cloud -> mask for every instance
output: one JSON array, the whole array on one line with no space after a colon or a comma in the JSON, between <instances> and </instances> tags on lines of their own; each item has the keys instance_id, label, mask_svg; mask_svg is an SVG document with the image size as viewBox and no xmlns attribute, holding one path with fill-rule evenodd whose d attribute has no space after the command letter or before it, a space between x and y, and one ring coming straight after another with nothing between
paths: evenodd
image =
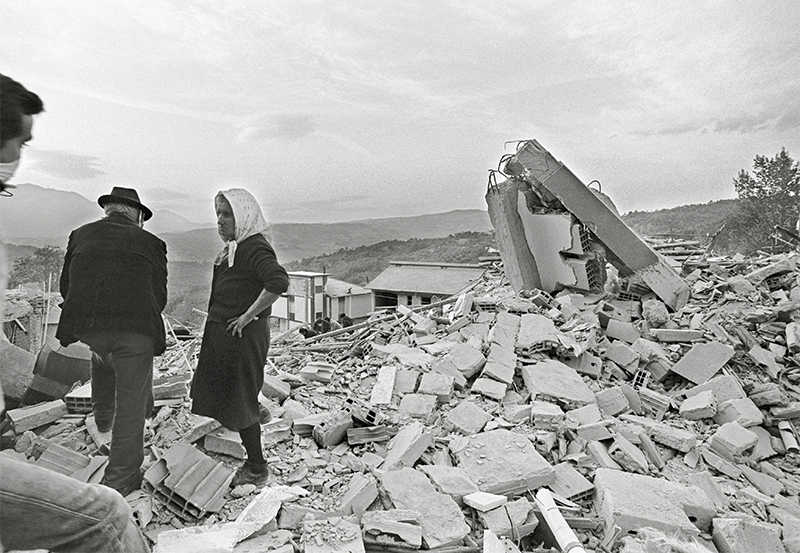
<instances>
[{"instance_id":1,"label":"cloud","mask_svg":"<svg viewBox=\"0 0 800 553\"><path fill-rule=\"evenodd\" d=\"M58 150L46 150L32 149L25 155L34 161L36 170L49 175L74 180L86 180L95 178L106 174L100 169L99 157L79 154Z\"/></svg>"},{"instance_id":2,"label":"cloud","mask_svg":"<svg viewBox=\"0 0 800 553\"><path fill-rule=\"evenodd\" d=\"M259 114L248 119L239 125L240 129L237 139L242 142L247 142L268 140L293 141L303 138L315 132L319 126L315 117L311 114L299 113L273 113L269 114Z\"/></svg>"}]
</instances>

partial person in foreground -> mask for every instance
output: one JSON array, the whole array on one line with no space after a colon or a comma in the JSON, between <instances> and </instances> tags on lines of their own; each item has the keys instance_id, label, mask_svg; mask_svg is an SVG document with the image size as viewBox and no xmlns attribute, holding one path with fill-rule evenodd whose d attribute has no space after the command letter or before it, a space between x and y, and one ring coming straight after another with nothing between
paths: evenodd
<instances>
[{"instance_id":1,"label":"partial person in foreground","mask_svg":"<svg viewBox=\"0 0 800 553\"><path fill-rule=\"evenodd\" d=\"M230 430L238 431L248 458L233 478L232 486L250 483L258 485L266 482L269 472L262 450L258 395L264 381L264 371L270 340L269 319L272 305L288 288L288 274L278 261L274 250L266 238L267 223L255 198L245 189L231 189L217 193L215 205L219 235L226 245L215 259L207 319L197 366L191 388L192 412L213 418Z\"/></svg>"},{"instance_id":2,"label":"partial person in foreground","mask_svg":"<svg viewBox=\"0 0 800 553\"><path fill-rule=\"evenodd\" d=\"M120 494L104 486L84 483L59 473L0 455L0 550L33 550L44 549L58 553L145 553L150 550L133 518L130 508ZM9 182L19 162L21 148L32 136L33 116L44 111L40 97L12 79L0 74L0 196L11 196L7 189L14 188ZM2 320L6 282L7 266L4 255L4 245L0 243L0 318ZM0 388L0 413L5 411L2 392ZM5 335L0 330L0 340L5 340Z\"/></svg>"},{"instance_id":3,"label":"partial person in foreground","mask_svg":"<svg viewBox=\"0 0 800 553\"><path fill-rule=\"evenodd\" d=\"M98 429L102 432L112 431L109 461L102 483L125 495L141 487L145 418L151 415L154 403L152 383L154 355L159 355L165 351L165 330L161 314L167 302L167 259L165 242L143 229L144 222L152 216L152 211L142 204L136 190L114 186L112 193L99 197L98 204L106 211L104 218L78 228L70 234L59 288L64 301L56 337L64 347L79 340L91 348L92 407Z\"/></svg>"}]
</instances>

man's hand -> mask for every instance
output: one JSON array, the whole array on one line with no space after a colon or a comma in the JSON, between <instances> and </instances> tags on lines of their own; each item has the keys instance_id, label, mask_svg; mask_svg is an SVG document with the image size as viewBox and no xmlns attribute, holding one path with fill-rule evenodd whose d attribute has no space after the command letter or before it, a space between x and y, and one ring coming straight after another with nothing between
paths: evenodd
<instances>
[{"instance_id":1,"label":"man's hand","mask_svg":"<svg viewBox=\"0 0 800 553\"><path fill-rule=\"evenodd\" d=\"M234 336L242 337L242 329L253 320L257 319L257 317L251 319L246 313L240 316L232 318L228 320L229 324L226 331L231 333L233 337Z\"/></svg>"}]
</instances>

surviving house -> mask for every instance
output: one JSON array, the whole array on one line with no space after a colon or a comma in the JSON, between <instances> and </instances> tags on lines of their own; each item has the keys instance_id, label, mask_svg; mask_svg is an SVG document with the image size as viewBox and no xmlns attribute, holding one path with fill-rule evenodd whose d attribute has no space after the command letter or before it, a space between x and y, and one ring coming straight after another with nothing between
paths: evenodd
<instances>
[{"instance_id":1,"label":"surviving house","mask_svg":"<svg viewBox=\"0 0 800 553\"><path fill-rule=\"evenodd\" d=\"M370 290L366 288L335 279L329 278L325 287L325 294L329 300L329 310L332 320L337 320L340 314L344 313L356 322L360 322L367 319L372 309L372 295Z\"/></svg>"},{"instance_id":2,"label":"surviving house","mask_svg":"<svg viewBox=\"0 0 800 553\"><path fill-rule=\"evenodd\" d=\"M436 302L458 293L471 284L482 277L486 267L474 264L436 263L426 262L402 262L392 261L389 266L366 286L372 292L372 308L376 309L400 305L411 306L425 305Z\"/></svg>"}]
</instances>

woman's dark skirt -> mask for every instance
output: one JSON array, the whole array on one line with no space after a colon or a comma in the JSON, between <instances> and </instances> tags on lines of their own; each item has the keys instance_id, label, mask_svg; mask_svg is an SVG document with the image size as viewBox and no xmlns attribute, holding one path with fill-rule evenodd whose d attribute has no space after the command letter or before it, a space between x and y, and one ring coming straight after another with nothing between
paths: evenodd
<instances>
[{"instance_id":1,"label":"woman's dark skirt","mask_svg":"<svg viewBox=\"0 0 800 553\"><path fill-rule=\"evenodd\" d=\"M203 336L198 365L193 378L191 392L193 413L214 418L227 428L236 431L246 428L259 421L259 411L258 394L264 382L264 371L269 345L269 325L268 316L250 322L243 330L241 338L232 336L225 330L229 323L207 322Z\"/></svg>"}]
</instances>

